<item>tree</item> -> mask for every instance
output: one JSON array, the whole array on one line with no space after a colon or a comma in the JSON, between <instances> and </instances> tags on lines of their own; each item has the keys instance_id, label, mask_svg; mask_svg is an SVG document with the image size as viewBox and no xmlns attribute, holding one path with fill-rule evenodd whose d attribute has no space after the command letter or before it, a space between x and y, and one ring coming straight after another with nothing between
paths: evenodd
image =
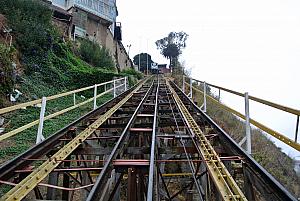
<instances>
[{"instance_id":1,"label":"tree","mask_svg":"<svg viewBox=\"0 0 300 201\"><path fill-rule=\"evenodd\" d=\"M142 53L135 55L133 59L133 63L138 66L140 66L140 68L139 70L142 72L146 72L147 68L147 56L148 58L148 69L150 72L151 68L151 64L154 63L151 58L151 57L152 56L147 53ZM139 64L140 61L140 65Z\"/></svg>"},{"instance_id":2,"label":"tree","mask_svg":"<svg viewBox=\"0 0 300 201\"><path fill-rule=\"evenodd\" d=\"M182 54L182 49L186 47L186 41L188 36L189 35L184 32L170 32L167 37L161 39L156 41L156 43L155 43L158 49L160 49L160 53L165 57L170 60L170 68L176 67L175 66L175 64L177 60L179 55Z\"/></svg>"}]
</instances>

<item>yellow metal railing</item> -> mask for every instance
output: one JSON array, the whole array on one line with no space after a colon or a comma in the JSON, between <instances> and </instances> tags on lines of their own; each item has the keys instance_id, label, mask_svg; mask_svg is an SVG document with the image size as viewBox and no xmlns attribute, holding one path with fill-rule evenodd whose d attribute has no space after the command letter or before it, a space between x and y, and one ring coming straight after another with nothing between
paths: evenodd
<instances>
[{"instance_id":1,"label":"yellow metal railing","mask_svg":"<svg viewBox=\"0 0 300 201\"><path fill-rule=\"evenodd\" d=\"M299 151L300 151L300 145L297 141L298 131L299 122L300 110L298 110L288 107L259 98L252 96L249 95L249 99L257 102L286 112L297 116L296 127L295 140L293 140L278 132L270 128L255 120L250 118L250 123L258 128L274 137L279 140ZM215 103L225 110L243 119L244 120L246 120L246 116L232 108L225 105L220 102L213 97L207 94L205 94L205 96L213 102ZM239 96L244 97L245 94L219 86L206 83L205 84L205 85L219 89ZM203 91L196 87L192 85L192 89L204 95ZM205 83L202 81L191 78L188 78L203 84ZM191 83L184 82L185 86L189 86ZM220 90L219 93L220 95Z\"/></svg>"},{"instance_id":2,"label":"yellow metal railing","mask_svg":"<svg viewBox=\"0 0 300 201\"><path fill-rule=\"evenodd\" d=\"M53 100L73 94L75 96L76 93L84 91L91 89L93 89L97 92L97 87L101 86L105 86L110 85L114 85L109 89L97 95L97 93L94 93L94 97L87 100L83 102L76 104L75 105L75 100L73 106L64 109L55 113L51 114L47 116L34 121L18 128L8 132L1 135L0 136L0 142L21 132L34 126L40 124L42 120L43 121L48 120L63 114L93 101L95 102L96 99L108 93L113 92L118 88L124 86L126 90L126 84L127 78L119 78L121 79L117 79L110 81L98 84L92 86L86 87L71 91L51 96L44 98L48 101ZM21 109L25 107L33 106L37 104L41 104L42 103L42 99L32 101L23 103L8 107L0 109L0 115L3 114L15 111ZM123 81L125 82L118 85L115 83L119 81Z\"/></svg>"},{"instance_id":3,"label":"yellow metal railing","mask_svg":"<svg viewBox=\"0 0 300 201\"><path fill-rule=\"evenodd\" d=\"M285 106L279 104L266 100L257 97L251 96L249 94L249 99L268 106L281 110L295 115L300 116L300 110L295 109ZM226 88L211 84L207 83L205 84L208 86L213 87L217 89L225 91L239 96L244 97L244 95L243 93L232 90ZM193 79L194 81L199 82L203 84L204 82L199 80Z\"/></svg>"}]
</instances>

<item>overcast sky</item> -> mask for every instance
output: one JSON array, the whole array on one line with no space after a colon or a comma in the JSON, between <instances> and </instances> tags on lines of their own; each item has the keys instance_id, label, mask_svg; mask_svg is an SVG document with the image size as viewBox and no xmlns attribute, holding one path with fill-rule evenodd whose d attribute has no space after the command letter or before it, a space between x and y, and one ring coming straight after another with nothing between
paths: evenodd
<instances>
[{"instance_id":1,"label":"overcast sky","mask_svg":"<svg viewBox=\"0 0 300 201\"><path fill-rule=\"evenodd\" d=\"M140 52L148 52L154 61L160 63L169 63L160 54L155 45L155 41L164 37L171 31L183 31L189 34L187 45L180 59L191 72L192 77L242 92L248 91L251 95L259 97L298 109L300 108L300 94L298 89L300 72L300 0L254 0L250 1L236 0L189 0L185 1L175 0L117 0L119 15L117 19L122 23L123 41L124 46L131 44L130 53L131 58ZM260 121L270 127L294 139L296 117L251 102L250 107L251 117ZM226 104L243 112L243 99L223 94L222 99ZM282 147L286 153L294 157L300 155L300 153L275 140L276 144Z\"/></svg>"}]
</instances>

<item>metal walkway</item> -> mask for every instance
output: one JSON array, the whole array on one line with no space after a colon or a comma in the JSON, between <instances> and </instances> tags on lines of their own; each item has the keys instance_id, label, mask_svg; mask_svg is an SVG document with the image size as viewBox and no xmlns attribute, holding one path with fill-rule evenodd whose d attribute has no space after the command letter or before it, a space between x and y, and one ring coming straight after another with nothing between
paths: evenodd
<instances>
[{"instance_id":1,"label":"metal walkway","mask_svg":"<svg viewBox=\"0 0 300 201\"><path fill-rule=\"evenodd\" d=\"M19 156L0 167L0 187L7 186L12 187L0 200L126 200L130 201L143 200L270 200L297 200L236 143L208 116L204 113L171 81L162 77L154 76L144 80L131 89L123 93L95 110L84 116Z\"/></svg>"}]
</instances>

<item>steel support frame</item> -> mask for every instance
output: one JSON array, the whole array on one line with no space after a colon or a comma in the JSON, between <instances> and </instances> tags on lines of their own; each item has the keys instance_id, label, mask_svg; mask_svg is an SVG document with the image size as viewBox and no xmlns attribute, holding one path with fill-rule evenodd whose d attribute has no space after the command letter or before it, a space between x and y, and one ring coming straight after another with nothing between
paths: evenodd
<instances>
[{"instance_id":1,"label":"steel support frame","mask_svg":"<svg viewBox=\"0 0 300 201\"><path fill-rule=\"evenodd\" d=\"M187 135L187 137L183 139L182 134L179 133L180 129L185 129L183 128L187 127L184 123L180 128L178 122L177 122L179 119L183 121L183 119L182 115L180 115L179 111L171 94L172 94L168 87L168 85L165 86L169 89L166 94L165 93L166 99L166 100L169 104L170 109L171 107L170 115L171 113L170 118L174 120L175 124L174 129L173 126L169 124L168 126L169 126L173 133L178 132L178 136L180 136L176 139L174 139L175 144L172 144L173 148L177 143L178 148L182 148L180 152L177 152L184 155L186 159L184 160L189 166L191 173L175 174L171 174L173 173L169 174L175 176L185 175L189 175L194 182L195 186L192 185L191 188L196 188L199 195L199 199L203 201L204 192L201 186L199 186L197 179L197 173L199 169L198 168L196 169L194 165L194 161L192 160L191 159L190 154L194 155L194 153L188 153L188 149L186 148L192 148L186 146L185 143L186 140L193 140L193 136L191 135ZM159 127L163 127L164 123L163 125L160 121ZM162 100L164 99L162 95L160 95L160 96ZM169 160L172 161L178 161L176 160ZM169 150L167 153L171 154L170 153ZM184 192L185 194L188 192ZM200 154L196 151L197 152L194 152ZM176 194L175 197L177 196Z\"/></svg>"},{"instance_id":2,"label":"steel support frame","mask_svg":"<svg viewBox=\"0 0 300 201\"><path fill-rule=\"evenodd\" d=\"M218 135L218 140L220 144L224 147L224 149L228 154L243 157L243 164L245 164L253 171L249 174L253 175L256 181L251 184L254 186L259 182L264 188L255 188L261 191L265 191L262 189L269 189L274 195L274 200L282 201L285 200L291 200L296 201L296 198L294 197L271 175L259 164L245 151L219 126L206 114L194 103L190 101L188 97L180 90L180 88L173 83L170 84L175 87L176 91L181 98L184 102L190 102L194 109L198 114L204 120L210 125L211 125L214 130ZM269 200L268 195L263 199ZM262 195L265 193L261 192L259 193Z\"/></svg>"},{"instance_id":3,"label":"steel support frame","mask_svg":"<svg viewBox=\"0 0 300 201\"><path fill-rule=\"evenodd\" d=\"M243 193L238 186L223 163L222 162L210 143L205 136L183 103L169 83L170 89L178 107L183 115L186 122L188 126L198 139L200 143L199 149L200 149L202 157L210 174L212 179L216 186L223 200L247 200Z\"/></svg>"},{"instance_id":4,"label":"steel support frame","mask_svg":"<svg viewBox=\"0 0 300 201\"><path fill-rule=\"evenodd\" d=\"M240 157L236 159L232 158L227 160L243 160L243 169L244 181L248 184L245 188L244 192L248 200L252 200L251 198L255 197L256 192L258 191L267 199L272 198L272 200L295 200L281 185L264 170L257 164L252 161L250 156L242 150L233 142L231 138L227 138L226 133L221 129L205 114L192 102L191 102L189 98L183 95L182 94L175 85L172 85L178 94L185 105L188 105L189 111L193 110L196 111L192 113L194 119L197 120L197 124L200 125L201 129L204 129L207 124L211 126L214 130L214 137L209 137L210 141L218 144L218 143L222 144L225 152L220 154L225 153L232 156L236 156ZM14 159L16 162L15 167L19 169L27 166L31 162L37 161L33 159L38 155L41 154L36 152L43 152L47 154L49 147L61 147L61 144L72 140L73 137L68 140L66 139L73 135L74 130L70 129L72 127L68 126L65 130L65 133L71 131L71 134L65 135L67 138L55 136L56 140L55 143L51 142L50 144L49 139L47 139L34 147L40 148L36 150L35 157L33 153L26 157L26 153L19 157L23 162L21 164L19 158L18 160ZM163 166L166 162L160 158L162 155L161 148L156 148L156 154L158 154L156 165L155 171L157 172L154 177L154 181L156 192L159 192L160 186L163 185L168 187L168 183L163 180L165 176L164 172L159 172L159 167ZM79 187L69 185L69 189L66 181L66 187L64 191L69 192L68 195L71 200L76 189L82 188L83 191L87 192L87 188L92 188L90 187L85 187L83 183L79 183L83 180L79 177L83 177L80 170L73 179L74 173L68 173L70 172L63 173L70 177L68 181L73 180ZM81 166L86 167L85 162L90 163L97 163L97 159L101 165L101 161L96 158L91 160L81 155L81 159L77 157L77 162L73 160L57 160L57 163L60 163L59 167L68 166L68 162L73 163L77 163L77 166ZM95 130L90 137L86 138L86 141L90 142L95 141L100 142L104 140L109 140L109 135L104 138L99 134L100 130L99 131ZM107 125L100 126L104 129L108 129L113 132L114 128L110 124L114 124L115 126L122 125L120 120L112 118L108 121L106 121ZM113 199L114 196L118 194L117 189L121 187L122 179L119 177L116 184L112 187L109 199ZM148 147L150 151L151 139L151 132L148 132L145 137L140 139L140 142L146 142L138 145ZM217 192L214 188L215 184L211 183L211 177L207 176L210 174L204 174L202 169L202 178L207 177L207 183L208 187L207 191ZM145 183L146 179L136 176L136 182L140 179L143 181L137 182L142 185L140 187L136 186L136 189L140 192L146 192L147 188ZM127 116L133 114L134 103L130 106L126 107L121 107L128 112L123 113L118 110L118 115L125 115ZM122 157L123 153L129 155L129 153L123 152L128 148L133 145L134 140L132 138L128 138L127 142L131 145L123 145L120 151ZM0 177L1 181L5 177L8 178L8 173L5 167L10 167L6 165L1 167L0 168ZM165 124L160 124L162 119L158 118L158 127L162 126L161 129L163 130L170 131L166 126L175 127L169 123ZM171 110L165 110L163 102L158 108L159 117L161 116L160 112L166 112L165 114L171 113ZM33 190L37 198L42 198L41 193L37 185ZM179 142L179 138L173 138L172 140L168 139L170 145L175 146L174 142ZM184 189L190 189L192 185L193 181L192 179L188 188L181 189L178 195L187 191ZM164 92L160 94L160 102L164 100L163 96L165 96L170 92ZM203 161L193 157L191 161L198 164ZM55 183L55 177L54 175L53 180L54 188L47 188L57 191L56 187L57 183ZM208 200L220 200L219 196L217 196L208 198ZM173 101L172 106L176 111L176 118L179 118L179 111L176 110ZM90 115L95 114L100 108L103 112L101 113L104 114L105 109L101 109L101 107L95 111L90 113ZM152 106L147 104L148 109L144 110L145 111L150 112L150 109L155 108ZM48 144L45 148L41 149L41 144ZM118 138L115 133L111 133L111 136L115 136L116 141ZM142 196L146 197L146 194L140 195L136 194L137 198ZM197 179L199 179L197 172L199 171L198 166L195 175L197 175ZM51 175L61 172L52 171ZM84 153L79 151L76 155L80 157L80 153ZM137 101L139 101L138 95L134 98ZM98 119L96 118L90 122L93 123ZM122 98L114 101L118 103ZM149 119L146 121L151 121L151 117L146 117ZM150 152L147 153L143 153L146 157ZM174 195L167 195L168 198L174 196ZM90 172L85 176L88 178L90 174ZM153 97L148 99L153 102ZM210 136L209 133L206 133L206 137ZM33 160L24 160L25 158L31 159ZM173 177L177 177L175 173L171 178ZM132 157L137 157L133 153ZM101 132L106 132L105 130L101 130ZM155 136L157 137L162 135L160 134ZM184 140L189 140L188 138L184 138ZM49 153L48 153L49 156L54 155ZM160 87L164 88L165 84ZM250 185L254 187L250 189ZM112 103L110 107L114 106ZM177 160L171 162L178 162ZM128 117L126 121L129 121ZM75 131L79 133L79 130ZM189 139L193 141L193 138ZM57 146L53 146L54 143ZM163 189L167 189L164 186ZM80 122L82 119L81 120L75 122ZM1 175L5 176L2 178ZM203 121L205 123L200 123ZM162 182L160 183L160 178ZM118 181L120 183L117 185ZM275 194L271 196L270 194ZM146 173L144 172L142 175ZM90 123L86 122L88 124Z\"/></svg>"},{"instance_id":5,"label":"steel support frame","mask_svg":"<svg viewBox=\"0 0 300 201\"><path fill-rule=\"evenodd\" d=\"M113 169L112 164L112 162L117 155L121 154L120 151L123 147L125 142L128 142L128 132L136 118L143 105L151 91L152 87L149 87L149 88L144 97L140 102L140 103L136 108L135 112L132 115L128 123L124 129L118 140L111 153L107 159L102 171L101 172L99 176L98 176L94 186L91 191L87 199L87 201L91 201L99 198L99 197L103 191L103 187L105 183L109 177L109 172Z\"/></svg>"},{"instance_id":6,"label":"steel support frame","mask_svg":"<svg viewBox=\"0 0 300 201\"><path fill-rule=\"evenodd\" d=\"M52 170L61 163L56 160L62 160L66 158L85 140L102 124L116 111L127 101L131 98L134 93L139 90L142 85L147 80L144 80L141 84L130 93L127 96L114 106L82 132L60 150L52 156L49 160L45 161L42 165L32 172L29 176L24 179L16 186L9 191L9 192L4 195L3 199L10 200L20 200L26 196L30 191L36 187L38 183L42 181Z\"/></svg>"}]
</instances>

